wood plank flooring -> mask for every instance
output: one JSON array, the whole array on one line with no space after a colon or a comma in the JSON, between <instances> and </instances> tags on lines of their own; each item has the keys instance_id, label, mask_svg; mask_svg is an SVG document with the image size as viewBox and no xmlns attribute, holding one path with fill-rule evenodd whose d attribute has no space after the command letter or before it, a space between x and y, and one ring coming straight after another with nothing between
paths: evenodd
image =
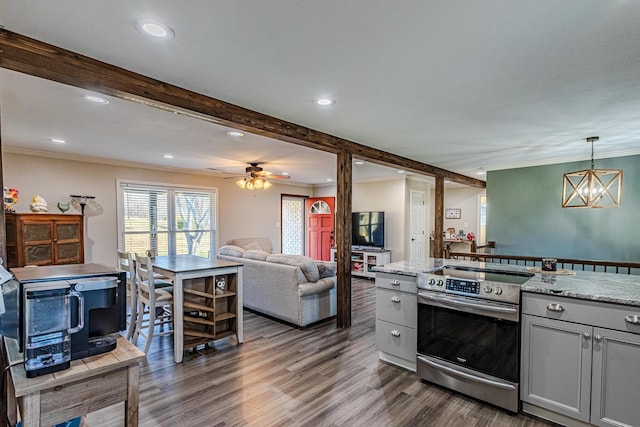
<instances>
[{"instance_id":1,"label":"wood plank flooring","mask_svg":"<svg viewBox=\"0 0 640 427\"><path fill-rule=\"evenodd\" d=\"M302 330L245 311L244 336L245 342L239 346L223 341L214 348L206 348L186 353L183 364L174 364L171 335L154 339L146 361L141 364L140 426L449 426L517 426L536 427L553 425L541 420L521 414L513 416L499 409L434 385L420 381L414 374L379 361L375 347L375 305L374 282L366 279L354 279L352 327L348 329L337 329L333 320ZM91 414L86 418L89 426L121 426L124 404L119 404ZM137 345L143 349L144 342L141 338Z\"/></svg>"}]
</instances>

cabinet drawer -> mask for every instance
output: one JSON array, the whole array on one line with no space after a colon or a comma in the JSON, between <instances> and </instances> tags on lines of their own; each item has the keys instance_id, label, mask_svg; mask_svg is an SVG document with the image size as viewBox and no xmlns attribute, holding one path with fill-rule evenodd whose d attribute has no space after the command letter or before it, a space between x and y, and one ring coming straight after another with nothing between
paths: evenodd
<instances>
[{"instance_id":1,"label":"cabinet drawer","mask_svg":"<svg viewBox=\"0 0 640 427\"><path fill-rule=\"evenodd\" d=\"M411 294L404 292L390 290L382 288L376 289L376 318L382 320L413 328L417 328L417 298L416 294Z\"/></svg>"},{"instance_id":2,"label":"cabinet drawer","mask_svg":"<svg viewBox=\"0 0 640 427\"><path fill-rule=\"evenodd\" d=\"M375 281L376 287L397 290L405 292L416 293L417 291L417 277L377 272Z\"/></svg>"},{"instance_id":3,"label":"cabinet drawer","mask_svg":"<svg viewBox=\"0 0 640 427\"><path fill-rule=\"evenodd\" d=\"M640 316L640 307L623 305L549 295L524 292L522 300L522 314L527 314L606 328L640 334L640 324L626 321L629 316ZM552 304L556 305L550 308Z\"/></svg>"},{"instance_id":4,"label":"cabinet drawer","mask_svg":"<svg viewBox=\"0 0 640 427\"><path fill-rule=\"evenodd\" d=\"M382 320L376 320L376 344L378 350L388 353L403 359L415 362L417 351L417 333L416 329L410 328L392 323Z\"/></svg>"}]
</instances>

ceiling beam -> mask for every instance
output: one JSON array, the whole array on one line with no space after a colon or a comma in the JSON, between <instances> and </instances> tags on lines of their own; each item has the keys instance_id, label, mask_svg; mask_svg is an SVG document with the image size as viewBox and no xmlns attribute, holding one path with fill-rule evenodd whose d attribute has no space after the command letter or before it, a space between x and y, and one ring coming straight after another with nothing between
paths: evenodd
<instances>
[{"instance_id":1,"label":"ceiling beam","mask_svg":"<svg viewBox=\"0 0 640 427\"><path fill-rule=\"evenodd\" d=\"M486 187L485 182L331 135L219 100L84 56L4 29L0 29L0 67L62 83L176 112L256 134L331 153L348 152L353 156L391 167L399 167L405 170L429 176L445 178L452 181L480 188Z\"/></svg>"}]
</instances>

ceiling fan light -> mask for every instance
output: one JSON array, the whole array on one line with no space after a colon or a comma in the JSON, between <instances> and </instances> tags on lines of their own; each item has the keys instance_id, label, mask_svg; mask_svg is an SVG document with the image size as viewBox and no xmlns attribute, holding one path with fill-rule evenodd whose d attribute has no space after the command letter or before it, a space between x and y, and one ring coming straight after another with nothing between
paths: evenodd
<instances>
[{"instance_id":1,"label":"ceiling fan light","mask_svg":"<svg viewBox=\"0 0 640 427\"><path fill-rule=\"evenodd\" d=\"M265 181L263 179L259 178L256 178L253 180L255 189L262 189L264 186Z\"/></svg>"},{"instance_id":2,"label":"ceiling fan light","mask_svg":"<svg viewBox=\"0 0 640 427\"><path fill-rule=\"evenodd\" d=\"M247 183L245 179L244 178L237 181L236 180L236 185L242 189L245 189Z\"/></svg>"},{"instance_id":3,"label":"ceiling fan light","mask_svg":"<svg viewBox=\"0 0 640 427\"><path fill-rule=\"evenodd\" d=\"M264 183L263 187L265 190L270 188L271 186L272 188L272 183L268 181L264 181Z\"/></svg>"}]
</instances>

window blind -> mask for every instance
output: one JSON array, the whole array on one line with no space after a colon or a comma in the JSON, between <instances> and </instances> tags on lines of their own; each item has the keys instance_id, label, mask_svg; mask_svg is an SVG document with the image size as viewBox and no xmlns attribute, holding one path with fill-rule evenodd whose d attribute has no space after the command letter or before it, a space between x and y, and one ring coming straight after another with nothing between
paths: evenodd
<instances>
[{"instance_id":1,"label":"window blind","mask_svg":"<svg viewBox=\"0 0 640 427\"><path fill-rule=\"evenodd\" d=\"M207 191L166 186L149 186L127 183L121 183L122 224L120 225L123 244L126 251L133 253L143 252L149 249L157 251L158 255L177 254L191 254L205 257L209 257L216 253L215 242L216 194L215 190Z\"/></svg>"}]
</instances>

